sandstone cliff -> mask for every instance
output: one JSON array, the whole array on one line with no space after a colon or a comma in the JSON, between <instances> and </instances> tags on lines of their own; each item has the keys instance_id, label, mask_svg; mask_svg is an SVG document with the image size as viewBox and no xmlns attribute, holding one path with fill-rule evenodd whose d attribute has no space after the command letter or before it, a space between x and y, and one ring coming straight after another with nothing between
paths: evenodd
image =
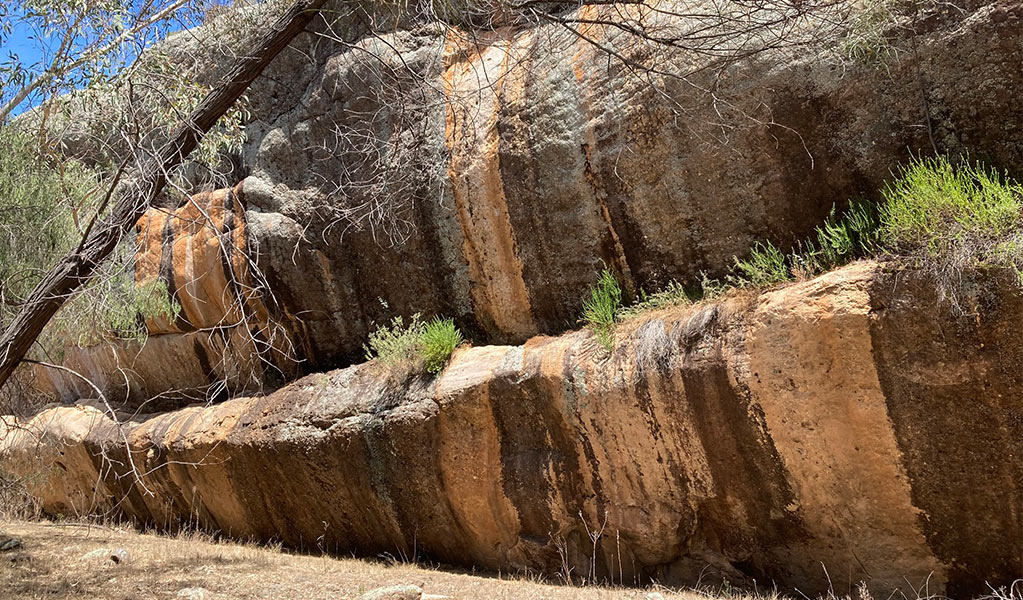
<instances>
[{"instance_id":1,"label":"sandstone cliff","mask_svg":"<svg viewBox=\"0 0 1023 600\"><path fill-rule=\"evenodd\" d=\"M64 351L63 370L34 365L32 382L42 393L67 402L94 395L97 388L118 406L146 405L151 412L199 399L224 399L232 393L261 391L266 383L278 383L296 375L299 355L292 346L293 336L270 314L262 299L269 294L252 271L240 185L236 188L197 194L176 210L152 209L137 223L138 253L135 262L135 280L140 286L160 278L177 305L176 314L149 318L146 323L147 340L105 343L83 348L69 347Z\"/></svg>"},{"instance_id":2,"label":"sandstone cliff","mask_svg":"<svg viewBox=\"0 0 1023 600\"><path fill-rule=\"evenodd\" d=\"M317 37L281 59L251 93L255 118L241 159L250 234L263 272L286 313L302 316L310 362L330 367L360 357L360 346L375 322L419 312L452 316L479 341L516 344L537 333L557 333L575 325L580 301L603 263L612 267L629 289L655 289L673 279L691 281L703 270L718 275L757 240L770 239L784 248L805 236L832 208L860 195L875 195L892 169L913 153L937 151L970 152L1022 173L1020 89L1023 85L1023 15L1019 2L968 3L966 11L924 15L914 26L921 35L893 42L902 50L884 66L837 60L835 38L793 51L778 48L715 70L708 58L632 44L613 31L594 26L584 32L598 43L618 49L641 64L690 74L685 81L634 72L558 24L468 36L455 29L422 28L382 37L356 39L341 49ZM377 210L377 227L346 228L338 209ZM583 7L577 17L599 19L602 7Z\"/></svg>"},{"instance_id":3,"label":"sandstone cliff","mask_svg":"<svg viewBox=\"0 0 1023 600\"><path fill-rule=\"evenodd\" d=\"M868 580L878 592L925 582L958 598L1023 574L1023 422L1019 292L996 276L973 316L955 317L938 305L930 285L915 274L868 262L774 291L650 315L624 325L620 346L607 358L585 331L544 338L575 326L580 299L603 263L615 270L629 292L721 271L757 239L790 245L851 196L873 193L910 152L971 150L999 166L1023 172L1018 92L1023 86L1023 14L1019 2L970 2L964 12L923 14L910 48L883 67L830 61L832 45L797 54L780 48L685 81L638 77L556 25L504 29L470 39L460 29L426 26L339 43L314 30L272 66L251 91L253 120L229 188L197 194L180 206L152 211L138 223L137 281L163 280L182 308L176 319L150 319L148 341L69 350L64 364L85 375L119 408L170 413L131 415L118 427L94 400L49 409L1 434L4 467L33 475L33 491L50 514L108 511L164 528L192 522L227 534L341 552L418 552L448 563L503 569L596 571L598 578L692 583L706 574L744 582L773 580L808 593ZM479 345L461 350L438 378L389 374L371 363L305 377L264 395L300 373L353 363L374 323L417 312L453 316ZM93 396L93 387L64 372L38 367L38 386L69 404ZM239 396L217 404L180 408L185 402ZM351 226L353 214L377 223ZM598 42L617 39L596 28Z\"/></svg>"},{"instance_id":4,"label":"sandstone cliff","mask_svg":"<svg viewBox=\"0 0 1023 600\"><path fill-rule=\"evenodd\" d=\"M912 274L865 262L775 291L649 315L628 324L618 348L607 358L586 331L531 339L523 346L481 346L461 350L438 379L390 377L371 364L305 377L272 394L136 418L119 430L101 410L84 405L49 409L2 438L5 465L26 472L53 465L32 489L50 514L108 510L165 528L189 521L237 537L283 540L289 546L366 554L417 551L438 561L506 570L524 567L555 573L566 563L583 573L593 558L598 576L693 584L700 576L782 584L810 593L866 580L879 591L929 582L929 590L962 597L1011 580L1023 573L1023 404L1023 347L1018 336L1023 300L1012 283L995 281L981 313L957 319L937 307L931 285ZM129 445L142 482L133 486L122 438ZM588 533L603 528L595 551Z\"/></svg>"},{"instance_id":5,"label":"sandstone cliff","mask_svg":"<svg viewBox=\"0 0 1023 600\"><path fill-rule=\"evenodd\" d=\"M215 199L203 194L168 218L151 214L140 226L139 278L162 277L184 308L181 324L154 324L146 347L102 347L70 351L68 365L90 376L108 394L137 404L172 389L214 397L259 391L294 374L359 362L368 332L394 315L450 315L478 343L519 343L538 333L554 334L575 326L580 300L603 263L613 268L629 292L655 289L673 279L692 281L702 270L717 275L756 241L768 239L785 248L817 225L831 208L861 194L873 195L910 152L971 151L999 166L1023 173L1018 89L1023 88L1023 12L1018 1L965 3L965 8L924 14L912 26L920 34L892 42L903 50L881 65L836 60L840 39L824 39L795 53L781 47L703 74L708 58L668 52L652 57L603 28L587 32L596 43L619 43L634 59L694 65L685 81L635 75L589 42L554 24L467 37L458 27L421 26L383 36L361 36L357 27L331 40L322 23L273 64L249 92L253 117L234 177L242 178L220 234L202 233L188 217L200 205L219 215ZM41 388L71 402L89 391L84 383L63 373L38 369ZM252 303L253 326L235 327L239 310ZM597 17L604 8L583 7L578 17Z\"/></svg>"}]
</instances>

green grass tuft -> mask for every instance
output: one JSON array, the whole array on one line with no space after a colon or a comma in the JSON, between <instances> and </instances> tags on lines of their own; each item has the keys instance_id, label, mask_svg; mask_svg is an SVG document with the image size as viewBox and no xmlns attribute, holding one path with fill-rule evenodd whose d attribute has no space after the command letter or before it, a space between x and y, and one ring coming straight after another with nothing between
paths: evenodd
<instances>
[{"instance_id":1,"label":"green grass tuft","mask_svg":"<svg viewBox=\"0 0 1023 600\"><path fill-rule=\"evenodd\" d=\"M672 280L662 290L649 295L644 292L640 291L640 300L636 304L621 309L618 314L619 320L630 318L647 311L664 309L692 304L696 300L702 297L702 289L689 289L678 281Z\"/></svg>"},{"instance_id":2,"label":"green grass tuft","mask_svg":"<svg viewBox=\"0 0 1023 600\"><path fill-rule=\"evenodd\" d=\"M815 228L814 235L808 240L799 244L798 249L788 257L791 273L798 278L811 277L845 264L857 258L869 255L879 247L879 223L875 208L867 202L860 201L851 203L850 207L841 217L837 216L835 206L823 224Z\"/></svg>"},{"instance_id":3,"label":"green grass tuft","mask_svg":"<svg viewBox=\"0 0 1023 600\"><path fill-rule=\"evenodd\" d=\"M891 252L895 254L942 256L958 254L957 247L971 243L970 251L980 258L997 243L1015 235L1019 228L1023 186L980 164L953 165L947 158L917 159L904 169L900 178L886 187L881 212L881 234Z\"/></svg>"},{"instance_id":4,"label":"green grass tuft","mask_svg":"<svg viewBox=\"0 0 1023 600\"><path fill-rule=\"evenodd\" d=\"M421 337L421 346L420 353L424 360L427 371L431 373L438 373L444 368L454 350L462 344L464 340L462 334L455 325L452 319L444 319L436 318L425 324Z\"/></svg>"},{"instance_id":5,"label":"green grass tuft","mask_svg":"<svg viewBox=\"0 0 1023 600\"><path fill-rule=\"evenodd\" d=\"M770 242L757 242L752 249L748 258L743 261L735 257L732 272L726 280L736 287L764 287L790 280L791 276L784 254Z\"/></svg>"},{"instance_id":6,"label":"green grass tuft","mask_svg":"<svg viewBox=\"0 0 1023 600\"><path fill-rule=\"evenodd\" d=\"M866 256L905 261L930 275L935 280L940 301L949 301L956 312L963 312L963 297L976 295L976 275L986 267L1013 269L1023 288L1023 185L981 163L957 162L941 156L932 158L917 158L896 172L896 178L883 189L881 202L876 206L864 201L854 201L840 216L834 207L826 220L788 255L768 241L755 243L746 259L735 258L731 272L722 280L710 279L704 274L700 287L689 294L678 281L618 313L618 318L631 317L648 310L719 296L731 288L764 288L795 279L815 276ZM601 320L588 316L587 322L608 323L607 302L597 302L598 290L594 290L592 303Z\"/></svg>"},{"instance_id":7,"label":"green grass tuft","mask_svg":"<svg viewBox=\"0 0 1023 600\"><path fill-rule=\"evenodd\" d=\"M1023 185L979 162L955 163L944 157L926 159L916 159L901 171L900 177L883 190L884 200L880 208L880 237L884 254L910 261L935 279L940 300L949 302L956 312L963 312L963 297L973 295L976 274L985 267L1012 268L1019 278L1023 270Z\"/></svg>"},{"instance_id":8,"label":"green grass tuft","mask_svg":"<svg viewBox=\"0 0 1023 600\"><path fill-rule=\"evenodd\" d=\"M615 275L609 269L603 269L596 283L590 290L590 297L583 302L583 315L582 319L595 333L598 343L608 351L613 351L618 313L622 306L622 289Z\"/></svg>"},{"instance_id":9,"label":"green grass tuft","mask_svg":"<svg viewBox=\"0 0 1023 600\"><path fill-rule=\"evenodd\" d=\"M385 365L394 366L404 364L408 365L421 363L427 372L438 373L444 368L454 350L463 343L464 339L462 334L451 319L436 318L428 322L421 320L421 314L417 313L412 316L407 325L401 316L394 317L389 324L381 326L371 333L367 342L364 346L367 360L377 359Z\"/></svg>"}]
</instances>

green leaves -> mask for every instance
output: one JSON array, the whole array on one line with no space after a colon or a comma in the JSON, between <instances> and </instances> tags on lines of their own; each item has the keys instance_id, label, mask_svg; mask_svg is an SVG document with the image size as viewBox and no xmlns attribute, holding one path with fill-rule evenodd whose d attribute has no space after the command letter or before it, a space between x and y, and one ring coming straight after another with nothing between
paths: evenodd
<instances>
[{"instance_id":1,"label":"green leaves","mask_svg":"<svg viewBox=\"0 0 1023 600\"><path fill-rule=\"evenodd\" d=\"M81 231L97 209L99 180L95 173L77 161L65 160L55 163L36 154L34 139L9 127L0 127L0 322L7 322L52 265L79 242ZM136 286L134 276L135 246L127 242L120 247L114 260L102 266L98 277L67 304L50 324L41 341L41 351L58 354L65 345L88 346L109 339L140 339L146 336L145 319L176 314L179 308L171 299L162 280L143 286Z\"/></svg>"},{"instance_id":2,"label":"green leaves","mask_svg":"<svg viewBox=\"0 0 1023 600\"><path fill-rule=\"evenodd\" d=\"M412 359L417 356L421 339L425 329L425 323L421 321L421 313L415 313L406 327L403 316L395 316L389 324L380 326L369 335L368 341L364 346L366 360L378 359L385 364L395 364Z\"/></svg>"},{"instance_id":3,"label":"green leaves","mask_svg":"<svg viewBox=\"0 0 1023 600\"><path fill-rule=\"evenodd\" d=\"M6 305L18 301L38 283L43 271L63 252L69 250L76 240L75 211L83 209L87 205L88 192L96 183L94 176L78 163L68 162L63 165L64 176L36 154L30 137L3 126L0 130L0 303Z\"/></svg>"},{"instance_id":4,"label":"green leaves","mask_svg":"<svg viewBox=\"0 0 1023 600\"><path fill-rule=\"evenodd\" d=\"M452 319L435 318L427 322L422 321L420 313L415 313L411 318L407 326L402 316L395 316L388 325L381 326L371 333L368 342L364 347L366 360L377 359L386 365L392 366L422 362L423 368L430 373L438 373L443 370L454 350L462 344L464 339Z\"/></svg>"},{"instance_id":5,"label":"green leaves","mask_svg":"<svg viewBox=\"0 0 1023 600\"><path fill-rule=\"evenodd\" d=\"M951 251L954 246L969 243L976 246L988 246L1016 232L1021 224L1020 212L1023 207L1023 186L980 163L953 164L946 156L926 159L915 159L901 171L901 176L885 188L881 211L883 239L892 253L925 253L937 255Z\"/></svg>"},{"instance_id":6,"label":"green leaves","mask_svg":"<svg viewBox=\"0 0 1023 600\"><path fill-rule=\"evenodd\" d=\"M791 278L784 254L769 242L757 242L753 247L748 258L744 260L734 259L733 273L728 277L728 282L738 287L763 287L786 281Z\"/></svg>"},{"instance_id":7,"label":"green leaves","mask_svg":"<svg viewBox=\"0 0 1023 600\"><path fill-rule=\"evenodd\" d=\"M1023 270L1023 185L979 162L954 162L945 156L926 159L914 159L884 191L884 201L881 206L880 246L886 254L906 260L929 274L936 282L939 299L948 301L956 312L964 312L963 301L976 296L980 281L975 275L985 267L1006 268L1020 274Z\"/></svg>"}]
</instances>

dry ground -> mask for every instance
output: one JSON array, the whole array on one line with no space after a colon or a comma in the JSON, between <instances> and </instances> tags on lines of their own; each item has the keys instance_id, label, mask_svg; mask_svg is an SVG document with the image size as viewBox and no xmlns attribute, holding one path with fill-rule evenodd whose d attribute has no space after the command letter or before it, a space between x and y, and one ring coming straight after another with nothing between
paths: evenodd
<instances>
[{"instance_id":1,"label":"dry ground","mask_svg":"<svg viewBox=\"0 0 1023 600\"><path fill-rule=\"evenodd\" d=\"M556 586L521 578L480 576L439 570L423 566L289 554L273 548L212 540L195 533L173 537L138 533L132 529L39 522L17 522L2 524L3 533L21 538L25 548L0 554L0 600L73 598L107 600L166 598L191 600L278 599L283 600L348 599L381 585L419 584L427 594L439 594L461 599L546 599L559 600L646 599L651 590ZM96 558L82 558L98 549L125 550L128 560L116 565L106 552ZM665 598L677 600L708 600L706 595L658 590Z\"/></svg>"}]
</instances>

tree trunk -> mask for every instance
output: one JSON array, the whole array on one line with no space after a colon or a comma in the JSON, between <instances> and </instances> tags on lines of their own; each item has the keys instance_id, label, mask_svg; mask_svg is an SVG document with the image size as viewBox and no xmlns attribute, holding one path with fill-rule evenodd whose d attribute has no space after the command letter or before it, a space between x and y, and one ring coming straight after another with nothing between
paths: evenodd
<instances>
[{"instance_id":1,"label":"tree trunk","mask_svg":"<svg viewBox=\"0 0 1023 600\"><path fill-rule=\"evenodd\" d=\"M107 217L90 232L76 251L64 257L32 292L24 306L0 336L0 388L10 378L46 325L76 290L88 282L101 262L108 257L122 238L134 225L164 188L167 174L192 152L202 138L243 93L262 71L307 25L326 0L298 0L255 44L248 55L239 59L232 69L191 114L180 123L173 138L161 148L158 154L136 178L136 182L123 192Z\"/></svg>"}]
</instances>

